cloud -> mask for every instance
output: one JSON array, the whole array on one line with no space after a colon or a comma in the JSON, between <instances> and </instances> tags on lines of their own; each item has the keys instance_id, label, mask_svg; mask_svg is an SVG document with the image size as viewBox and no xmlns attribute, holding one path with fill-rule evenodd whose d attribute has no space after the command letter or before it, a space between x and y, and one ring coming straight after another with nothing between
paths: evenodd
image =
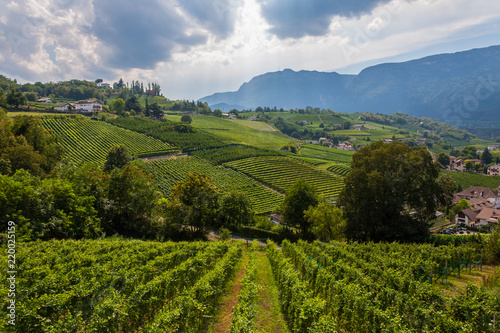
<instances>
[{"instance_id":1,"label":"cloud","mask_svg":"<svg viewBox=\"0 0 500 333\"><path fill-rule=\"evenodd\" d=\"M333 17L335 16L350 17L361 15L369 12L379 5L391 1L389 0L285 0L259 0L262 7L262 14L271 26L271 32L281 38L298 38L306 36L319 36L327 33Z\"/></svg>"}]
</instances>

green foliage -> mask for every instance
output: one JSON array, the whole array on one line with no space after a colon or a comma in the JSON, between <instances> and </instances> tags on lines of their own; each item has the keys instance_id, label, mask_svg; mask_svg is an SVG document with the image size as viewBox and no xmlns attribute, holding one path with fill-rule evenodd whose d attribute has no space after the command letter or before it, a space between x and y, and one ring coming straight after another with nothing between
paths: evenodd
<instances>
[{"instance_id":1,"label":"green foliage","mask_svg":"<svg viewBox=\"0 0 500 333\"><path fill-rule=\"evenodd\" d=\"M449 212L449 217L448 217L450 221L454 221L455 219L455 215L459 213L459 212L463 210L471 207L467 200L465 199L460 199L459 202L452 207Z\"/></svg>"},{"instance_id":2,"label":"green foliage","mask_svg":"<svg viewBox=\"0 0 500 333\"><path fill-rule=\"evenodd\" d=\"M125 102L122 98L117 98L110 103L109 108L112 112L113 111L118 114L125 110L126 103Z\"/></svg>"},{"instance_id":3,"label":"green foliage","mask_svg":"<svg viewBox=\"0 0 500 333\"><path fill-rule=\"evenodd\" d=\"M300 228L305 236L309 236L311 232L311 221L305 216L305 212L312 207L316 206L318 203L318 196L316 190L316 188L303 179L299 179L288 189L285 195L285 198L281 206L282 216L285 223L292 226L296 226Z\"/></svg>"},{"instance_id":4,"label":"green foliage","mask_svg":"<svg viewBox=\"0 0 500 333\"><path fill-rule=\"evenodd\" d=\"M491 153L488 149L487 147L486 147L481 155L481 161L486 165L487 165L493 162L493 157Z\"/></svg>"},{"instance_id":5,"label":"green foliage","mask_svg":"<svg viewBox=\"0 0 500 333\"><path fill-rule=\"evenodd\" d=\"M190 115L183 115L181 118L181 122L191 123L192 121L192 119Z\"/></svg>"},{"instance_id":6,"label":"green foliage","mask_svg":"<svg viewBox=\"0 0 500 333\"><path fill-rule=\"evenodd\" d=\"M298 150L295 144L291 143L281 146L280 149L281 151L285 151L295 154L299 153L298 152Z\"/></svg>"},{"instance_id":7,"label":"green foliage","mask_svg":"<svg viewBox=\"0 0 500 333\"><path fill-rule=\"evenodd\" d=\"M486 262L492 265L498 265L500 262L500 228L496 227L486 240L485 239L484 246L484 256Z\"/></svg>"},{"instance_id":8,"label":"green foliage","mask_svg":"<svg viewBox=\"0 0 500 333\"><path fill-rule=\"evenodd\" d=\"M220 201L219 214L219 220L222 225L227 225L231 224L238 225L248 225L252 223L253 217L253 212L249 198L243 193L231 191L223 196Z\"/></svg>"},{"instance_id":9,"label":"green foliage","mask_svg":"<svg viewBox=\"0 0 500 333\"><path fill-rule=\"evenodd\" d=\"M6 232L7 222L11 220L17 223L17 238L27 240L60 238L93 238L101 234L100 219L94 207L95 197L82 193L69 181L62 179L53 179L49 178L42 180L23 170L18 170L13 176L0 175L0 224L2 228L0 232Z\"/></svg>"},{"instance_id":10,"label":"green foliage","mask_svg":"<svg viewBox=\"0 0 500 333\"><path fill-rule=\"evenodd\" d=\"M8 104L16 107L16 108L20 106L21 105L25 105L27 102L26 96L21 92L23 91L18 91L15 89L11 89L7 94L6 100Z\"/></svg>"},{"instance_id":11,"label":"green foliage","mask_svg":"<svg viewBox=\"0 0 500 333\"><path fill-rule=\"evenodd\" d=\"M231 231L225 228L220 228L219 231L219 240L222 241L227 241L231 239Z\"/></svg>"},{"instance_id":12,"label":"green foliage","mask_svg":"<svg viewBox=\"0 0 500 333\"><path fill-rule=\"evenodd\" d=\"M50 135L48 131L44 130L39 119L35 117L17 117L13 120L0 117L0 159L4 160L8 165L11 173L19 169L29 170L32 174L39 175L43 175L51 171L60 160L63 152L55 138Z\"/></svg>"},{"instance_id":13,"label":"green foliage","mask_svg":"<svg viewBox=\"0 0 500 333\"><path fill-rule=\"evenodd\" d=\"M449 166L450 162L450 156L442 152L440 152L436 157L437 163L438 161L441 165L441 166L445 168Z\"/></svg>"},{"instance_id":14,"label":"green foliage","mask_svg":"<svg viewBox=\"0 0 500 333\"><path fill-rule=\"evenodd\" d=\"M404 144L396 142L385 144L381 142L375 142L354 154L350 172L345 179L345 186L339 198L339 205L344 207L344 211L347 222L346 234L348 238L361 240L414 241L424 241L428 236L429 222L435 218L435 212L440 205L447 205L455 188L451 180L442 178L438 180L440 167L432 161L432 157L425 148L419 147L411 148Z\"/></svg>"},{"instance_id":15,"label":"green foliage","mask_svg":"<svg viewBox=\"0 0 500 333\"><path fill-rule=\"evenodd\" d=\"M311 206L304 212L304 216L311 225L311 232L318 238L325 241L336 240L340 240L344 238L345 221L342 216L342 212L340 208L336 207L327 201L322 201L315 207Z\"/></svg>"},{"instance_id":16,"label":"green foliage","mask_svg":"<svg viewBox=\"0 0 500 333\"><path fill-rule=\"evenodd\" d=\"M196 231L205 232L210 227L214 226L216 221L216 217L219 199L219 192L216 187L211 184L211 179L202 175L197 172L195 172L188 175L184 181L179 181L176 185L172 187L172 192L170 196L171 203L170 208L170 219L180 225L193 227Z\"/></svg>"},{"instance_id":17,"label":"green foliage","mask_svg":"<svg viewBox=\"0 0 500 333\"><path fill-rule=\"evenodd\" d=\"M107 154L103 169L104 171L109 172L116 168L121 168L123 167L132 161L132 156L128 152L127 148L123 145L118 145L111 147Z\"/></svg>"}]
</instances>

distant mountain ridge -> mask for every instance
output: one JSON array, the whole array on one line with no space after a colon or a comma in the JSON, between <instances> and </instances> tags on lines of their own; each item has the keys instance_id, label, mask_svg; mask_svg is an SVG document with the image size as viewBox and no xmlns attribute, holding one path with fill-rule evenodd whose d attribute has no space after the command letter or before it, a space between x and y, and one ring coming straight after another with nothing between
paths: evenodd
<instances>
[{"instance_id":1,"label":"distant mountain ridge","mask_svg":"<svg viewBox=\"0 0 500 333\"><path fill-rule=\"evenodd\" d=\"M290 69L268 73L254 77L234 92L217 93L200 99L212 106L242 109L264 106L288 109L301 108L308 106L326 108L341 112L366 112L390 114L398 111L415 116L424 116L454 124L458 122L466 123L469 119L486 120L481 118L500 114L500 45L490 47L448 54L440 54L401 63L386 63L366 68L357 75L345 75L334 72L302 71L297 72Z\"/></svg>"}]
</instances>

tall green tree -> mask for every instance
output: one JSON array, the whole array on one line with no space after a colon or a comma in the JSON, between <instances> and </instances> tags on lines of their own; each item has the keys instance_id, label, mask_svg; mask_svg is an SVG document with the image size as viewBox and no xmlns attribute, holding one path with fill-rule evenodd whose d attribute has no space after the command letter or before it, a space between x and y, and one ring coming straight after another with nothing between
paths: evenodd
<instances>
[{"instance_id":1,"label":"tall green tree","mask_svg":"<svg viewBox=\"0 0 500 333\"><path fill-rule=\"evenodd\" d=\"M18 107L21 105L25 105L27 101L26 97L24 95L21 90L17 91L16 89L11 89L7 95L7 103L14 106Z\"/></svg>"},{"instance_id":2,"label":"tall green tree","mask_svg":"<svg viewBox=\"0 0 500 333\"><path fill-rule=\"evenodd\" d=\"M481 161L486 165L492 163L493 159L493 157L491 153L487 147L486 147L482 154L481 155Z\"/></svg>"},{"instance_id":3,"label":"tall green tree","mask_svg":"<svg viewBox=\"0 0 500 333\"><path fill-rule=\"evenodd\" d=\"M331 204L330 202L323 200L316 207L310 206L304 213L305 217L311 225L311 231L316 237L324 241L337 240L342 240L344 237L346 223L344 218L343 218L341 209Z\"/></svg>"},{"instance_id":4,"label":"tall green tree","mask_svg":"<svg viewBox=\"0 0 500 333\"><path fill-rule=\"evenodd\" d=\"M436 157L437 162L439 162L440 163L442 167L448 167L450 163L450 156L443 152L440 152Z\"/></svg>"},{"instance_id":5,"label":"tall green tree","mask_svg":"<svg viewBox=\"0 0 500 333\"><path fill-rule=\"evenodd\" d=\"M356 240L395 241L403 241L407 242L424 241L429 235L430 221L434 219L436 210L441 206L449 205L456 186L450 177L439 177L440 169L439 164L433 162L432 157L424 147L415 147L411 148L406 144L395 142L388 144L377 142L361 149L352 156L351 171L345 179L345 186L340 194L338 204L344 208L344 215L347 221L346 230L347 238Z\"/></svg>"},{"instance_id":6,"label":"tall green tree","mask_svg":"<svg viewBox=\"0 0 500 333\"><path fill-rule=\"evenodd\" d=\"M127 148L123 145L116 145L109 149L103 169L106 173L111 171L115 168L121 168L126 165L132 161L132 156L128 152Z\"/></svg>"},{"instance_id":7,"label":"tall green tree","mask_svg":"<svg viewBox=\"0 0 500 333\"><path fill-rule=\"evenodd\" d=\"M316 188L303 179L299 179L287 190L281 207L283 220L287 224L299 227L305 236L311 236L311 229L310 231L311 224L304 215L306 210L317 205L318 203L318 196L316 190Z\"/></svg>"},{"instance_id":8,"label":"tall green tree","mask_svg":"<svg viewBox=\"0 0 500 333\"><path fill-rule=\"evenodd\" d=\"M219 219L222 225L249 225L253 220L253 215L252 206L250 201L246 195L242 193L236 192L230 192L224 195L220 201L219 215Z\"/></svg>"},{"instance_id":9,"label":"tall green tree","mask_svg":"<svg viewBox=\"0 0 500 333\"><path fill-rule=\"evenodd\" d=\"M170 198L169 216L175 222L183 226L190 226L193 230L205 233L207 228L214 225L216 221L219 198L219 192L216 187L211 184L211 179L196 172L188 175L185 180L172 187L172 192Z\"/></svg>"},{"instance_id":10,"label":"tall green tree","mask_svg":"<svg viewBox=\"0 0 500 333\"><path fill-rule=\"evenodd\" d=\"M7 106L7 100L3 89L0 86L0 108L6 108Z\"/></svg>"},{"instance_id":11,"label":"tall green tree","mask_svg":"<svg viewBox=\"0 0 500 333\"><path fill-rule=\"evenodd\" d=\"M121 98L117 98L111 102L109 106L110 110L115 112L117 113L121 113L125 108L125 101Z\"/></svg>"}]
</instances>

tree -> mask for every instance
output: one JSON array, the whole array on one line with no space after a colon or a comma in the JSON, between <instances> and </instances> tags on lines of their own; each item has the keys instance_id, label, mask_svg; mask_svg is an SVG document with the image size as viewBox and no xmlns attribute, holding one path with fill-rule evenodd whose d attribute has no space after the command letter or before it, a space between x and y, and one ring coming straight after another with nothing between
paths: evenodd
<instances>
[{"instance_id":1,"label":"tree","mask_svg":"<svg viewBox=\"0 0 500 333\"><path fill-rule=\"evenodd\" d=\"M163 111L159 105L155 102L153 102L149 107L153 117L158 118L162 118L163 116Z\"/></svg>"},{"instance_id":2,"label":"tree","mask_svg":"<svg viewBox=\"0 0 500 333\"><path fill-rule=\"evenodd\" d=\"M253 215L252 206L250 201L246 195L242 193L236 192L230 192L223 196L220 203L219 214L219 219L222 225L249 225L253 220Z\"/></svg>"},{"instance_id":3,"label":"tree","mask_svg":"<svg viewBox=\"0 0 500 333\"><path fill-rule=\"evenodd\" d=\"M109 106L110 110L115 112L117 113L121 113L123 110L124 112L125 105L125 101L121 98L117 98L111 102Z\"/></svg>"},{"instance_id":4,"label":"tree","mask_svg":"<svg viewBox=\"0 0 500 333\"><path fill-rule=\"evenodd\" d=\"M190 115L183 115L181 118L181 122L191 123L192 121L192 119Z\"/></svg>"},{"instance_id":5,"label":"tree","mask_svg":"<svg viewBox=\"0 0 500 333\"><path fill-rule=\"evenodd\" d=\"M285 198L282 203L281 209L284 222L290 225L296 226L300 228L305 236L310 236L310 222L305 218L304 213L311 206L315 207L318 203L318 199L315 187L311 185L306 181L302 179L299 179L286 191Z\"/></svg>"},{"instance_id":6,"label":"tree","mask_svg":"<svg viewBox=\"0 0 500 333\"><path fill-rule=\"evenodd\" d=\"M491 153L487 147L486 147L482 154L481 155L481 160L483 163L483 164L487 165L493 162L493 157Z\"/></svg>"},{"instance_id":7,"label":"tree","mask_svg":"<svg viewBox=\"0 0 500 333\"><path fill-rule=\"evenodd\" d=\"M436 210L441 206L449 205L456 186L450 177L439 177L440 168L439 164L433 162L430 153L423 147L415 147L411 148L406 144L395 142L388 144L379 141L361 149L352 156L351 171L345 179L345 185L339 197L338 204L343 208L346 221L346 238L357 240L394 241L404 241L408 242L423 241L428 237L430 221L434 219Z\"/></svg>"},{"instance_id":8,"label":"tree","mask_svg":"<svg viewBox=\"0 0 500 333\"><path fill-rule=\"evenodd\" d=\"M473 162L469 160L466 160L465 165L465 169L468 170L472 170L473 168Z\"/></svg>"},{"instance_id":9,"label":"tree","mask_svg":"<svg viewBox=\"0 0 500 333\"><path fill-rule=\"evenodd\" d=\"M140 104L137 96L133 95L134 96L129 97L126 102L125 105L125 110L128 111L134 110L134 111L138 113L142 112L142 107Z\"/></svg>"},{"instance_id":10,"label":"tree","mask_svg":"<svg viewBox=\"0 0 500 333\"><path fill-rule=\"evenodd\" d=\"M219 198L219 192L216 187L211 184L211 179L202 175L197 172L188 175L184 181L180 181L172 187L172 192L170 198L171 203L169 208L170 212L170 217L175 222L185 226L190 226L196 231L205 232L206 228L215 224Z\"/></svg>"},{"instance_id":11,"label":"tree","mask_svg":"<svg viewBox=\"0 0 500 333\"><path fill-rule=\"evenodd\" d=\"M112 170L109 176L109 186L107 190L108 195L107 200L109 204L105 211L107 217L103 226L105 230L108 234L117 233L130 237L146 237L151 238L156 234L152 222L152 217L154 210L156 204L162 196L158 189L155 181L152 175L148 171L133 165L126 165L120 169L116 168Z\"/></svg>"},{"instance_id":12,"label":"tree","mask_svg":"<svg viewBox=\"0 0 500 333\"><path fill-rule=\"evenodd\" d=\"M0 108L6 108L7 106L7 100L3 89L0 86Z\"/></svg>"},{"instance_id":13,"label":"tree","mask_svg":"<svg viewBox=\"0 0 500 333\"><path fill-rule=\"evenodd\" d=\"M218 118L222 117L223 114L221 110L220 109L216 109L213 111L213 115L216 117L220 117Z\"/></svg>"},{"instance_id":14,"label":"tree","mask_svg":"<svg viewBox=\"0 0 500 333\"><path fill-rule=\"evenodd\" d=\"M439 162L442 166L442 167L446 168L450 163L450 159L449 155L445 154L444 152L440 152L436 157L437 162Z\"/></svg>"},{"instance_id":15,"label":"tree","mask_svg":"<svg viewBox=\"0 0 500 333\"><path fill-rule=\"evenodd\" d=\"M7 95L7 103L14 106L18 107L21 105L25 105L27 101L27 100L22 91L18 91L15 89L11 89Z\"/></svg>"},{"instance_id":16,"label":"tree","mask_svg":"<svg viewBox=\"0 0 500 333\"><path fill-rule=\"evenodd\" d=\"M104 171L109 172L116 168L121 168L126 165L132 160L132 156L128 152L127 148L123 145L116 145L109 149L103 169Z\"/></svg>"},{"instance_id":17,"label":"tree","mask_svg":"<svg viewBox=\"0 0 500 333\"><path fill-rule=\"evenodd\" d=\"M450 221L454 221L455 219L455 215L461 211L463 210L471 207L467 200L466 199L462 199L458 201L458 203L453 206L449 211L449 216L448 216Z\"/></svg>"},{"instance_id":18,"label":"tree","mask_svg":"<svg viewBox=\"0 0 500 333\"><path fill-rule=\"evenodd\" d=\"M311 225L311 230L314 235L320 239L325 241L336 240L340 240L344 237L345 221L343 218L341 209L324 200L319 203L317 207L310 206L309 209L304 212L305 217Z\"/></svg>"}]
</instances>

